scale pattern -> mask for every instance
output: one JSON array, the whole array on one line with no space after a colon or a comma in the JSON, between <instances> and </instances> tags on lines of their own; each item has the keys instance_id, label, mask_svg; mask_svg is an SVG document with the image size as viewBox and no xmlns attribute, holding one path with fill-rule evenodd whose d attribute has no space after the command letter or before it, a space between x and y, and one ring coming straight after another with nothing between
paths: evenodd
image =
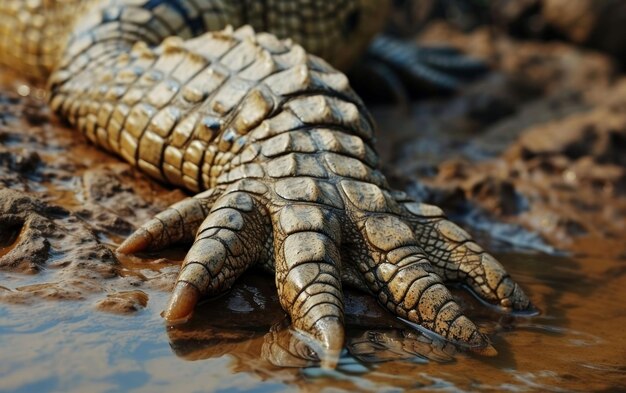
<instances>
[{"instance_id":1,"label":"scale pattern","mask_svg":"<svg viewBox=\"0 0 626 393\"><path fill-rule=\"evenodd\" d=\"M412 202L404 193L391 190L379 169L374 144L374 125L362 102L351 89L346 77L320 58L310 54L290 40L282 41L268 33L257 33L249 26L197 35L215 2L185 1L112 0L96 3L79 19L65 53L49 80L51 108L81 131L90 141L116 154L154 178L199 193L167 209L147 223L121 245L119 251L128 253L165 247L175 242L194 241L184 261L165 316L171 323L189 318L198 300L224 291L250 266L259 264L275 274L281 305L289 313L294 327L321 345L318 354L326 366L333 367L343 344L343 283L371 292L390 312L433 331L453 342L489 352L488 340L465 315L443 282L463 282L485 301L507 309L524 310L530 306L528 298L497 261L471 240L467 233L447 219L438 207ZM206 7L199 13L182 12L180 6L193 4Z\"/></svg>"},{"instance_id":2,"label":"scale pattern","mask_svg":"<svg viewBox=\"0 0 626 393\"><path fill-rule=\"evenodd\" d=\"M229 25L239 27L248 24L258 31L269 32L279 37L292 39L304 46L309 52L330 60L335 67L346 70L365 50L372 37L382 29L390 6L389 0L312 0L304 1L282 0L33 0L0 0L0 65L8 66L35 80L45 79L59 62L71 36L78 30L82 36L94 33L101 38L119 28L124 30L126 38L146 41L156 45L166 36L176 36L187 39L209 31L222 30ZM94 28L99 32L90 32L87 27Z\"/></svg>"}]
</instances>

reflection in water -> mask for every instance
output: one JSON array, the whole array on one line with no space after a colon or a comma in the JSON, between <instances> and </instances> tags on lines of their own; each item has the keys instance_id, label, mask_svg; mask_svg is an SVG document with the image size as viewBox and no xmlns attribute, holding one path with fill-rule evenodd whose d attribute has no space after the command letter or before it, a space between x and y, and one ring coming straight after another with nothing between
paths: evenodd
<instances>
[{"instance_id":1,"label":"reflection in water","mask_svg":"<svg viewBox=\"0 0 626 393\"><path fill-rule=\"evenodd\" d=\"M275 289L270 281L249 275L243 278L243 282L232 290L226 302L220 299L204 303L191 321L183 325L169 327L167 331L172 349L176 355L187 360L197 360L215 358L228 354L237 360L236 370L263 374L276 373L279 368L319 367L318 349L314 347L316 342L291 328L287 317L279 305ZM341 357L338 369L354 369L359 362L366 371L368 365L395 360L410 360L417 362L435 361L441 363L452 361L456 350L451 343L408 328L391 317L367 295L350 292L347 310L347 320L346 349Z\"/></svg>"},{"instance_id":2,"label":"reflection in water","mask_svg":"<svg viewBox=\"0 0 626 393\"><path fill-rule=\"evenodd\" d=\"M23 305L0 304L0 350L4 353L0 369L0 391L83 391L98 392L121 391L141 392L202 391L255 391L259 392L314 391L330 388L335 391L413 391L417 389L459 391L615 391L626 387L626 337L622 334L626 319L623 299L626 294L626 276L606 277L606 271L622 261L588 259L577 263L567 259L515 255L507 254L502 259L529 291L543 314L532 317L511 317L486 309L463 291L457 292L469 315L489 334L499 353L496 357L488 358L460 352L443 342L433 340L394 319L367 296L347 290L346 303L347 345L337 370L328 371L320 368L305 340L290 330L284 313L279 307L271 277L252 272L243 277L230 292L219 298L204 303L188 324L166 329L159 315L165 303L168 292L142 287L149 295L148 307L132 316L122 316L94 311L100 295L81 301L46 301ZM4 274L1 283L15 293L14 279Z\"/></svg>"},{"instance_id":3,"label":"reflection in water","mask_svg":"<svg viewBox=\"0 0 626 393\"><path fill-rule=\"evenodd\" d=\"M456 348L451 343L433 338L430 338L420 332L401 329L390 329L385 331L377 330L369 330L363 331L358 337L350 337L347 345L350 353L356 358L366 363L374 363L393 360L432 361L443 363L453 361L453 356L456 352Z\"/></svg>"},{"instance_id":4,"label":"reflection in water","mask_svg":"<svg viewBox=\"0 0 626 393\"><path fill-rule=\"evenodd\" d=\"M625 386L624 367L626 363L624 339L618 332L622 323L626 323L623 303L612 294L622 293L626 287L625 277L617 275L608 281L597 260L576 260L560 257L509 255L506 259L531 293L542 313L534 316L515 316L499 314L497 310L485 308L463 290L455 292L471 317L491 336L499 353L494 359L460 353L450 344L410 328L391 317L367 296L356 292L349 292L346 300L347 344L337 369L330 371L319 368L319 362L305 338L289 329L288 322L279 305L271 280L249 274L225 297L205 303L188 324L167 329L170 343L176 355L188 360L206 361L226 356L233 360L229 368L238 375L254 375L264 381L273 381L297 386L303 390L316 390L327 385L337 389L368 391L414 389L517 391L554 391L619 389ZM613 315L617 318L607 323L605 315ZM603 261L607 269L614 265Z\"/></svg>"}]
</instances>

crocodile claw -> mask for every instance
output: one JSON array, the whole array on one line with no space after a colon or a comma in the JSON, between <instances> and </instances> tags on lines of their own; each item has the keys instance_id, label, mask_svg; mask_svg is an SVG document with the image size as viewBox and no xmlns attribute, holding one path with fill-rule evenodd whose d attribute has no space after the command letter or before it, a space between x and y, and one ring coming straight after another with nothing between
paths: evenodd
<instances>
[{"instance_id":1,"label":"crocodile claw","mask_svg":"<svg viewBox=\"0 0 626 393\"><path fill-rule=\"evenodd\" d=\"M176 285L170 297L170 300L163 314L163 316L170 326L186 322L192 317L194 309L200 297L200 292L193 286L183 281L179 281Z\"/></svg>"},{"instance_id":2,"label":"crocodile claw","mask_svg":"<svg viewBox=\"0 0 626 393\"><path fill-rule=\"evenodd\" d=\"M438 334L449 341L483 355L492 356L497 353L488 340L462 312L445 286L444 282L460 282L468 285L484 301L513 310L525 310L531 306L528 298L497 261L471 240L467 233L446 219L439 207L409 201L404 193L391 193L372 183L349 180L337 175L335 182L295 176L276 181L242 180L234 183L219 194L197 231L195 241L186 257L164 316L168 323L184 322L190 318L197 303L203 297L214 296L226 290L248 267L258 263L275 272L281 306L290 314L294 328L317 342L316 352L324 367L334 367L344 344L342 280L369 291L393 313ZM163 236L159 231L152 236Z\"/></svg>"}]
</instances>

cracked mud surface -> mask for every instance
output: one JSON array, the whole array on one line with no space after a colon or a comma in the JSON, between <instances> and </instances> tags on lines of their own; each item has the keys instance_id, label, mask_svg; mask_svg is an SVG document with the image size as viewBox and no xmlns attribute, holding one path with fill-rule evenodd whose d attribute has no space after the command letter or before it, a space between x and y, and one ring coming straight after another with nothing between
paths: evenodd
<instances>
[{"instance_id":1,"label":"cracked mud surface","mask_svg":"<svg viewBox=\"0 0 626 393\"><path fill-rule=\"evenodd\" d=\"M13 354L0 372L0 390L146 391L179 389L285 391L296 387L306 392L325 388L370 391L450 387L466 390L584 391L617 389L625 386L623 325L626 313L621 300L626 294L626 227L626 164L622 153L626 145L626 83L608 58L564 44L521 43L505 38L492 38L482 30L465 37L442 25L426 30L420 39L432 43L445 39L494 64L494 73L452 98L421 101L403 109L373 108L380 124L379 143L386 171L397 185L407 186L413 195L442 206L446 212L463 220L491 245L508 270L521 282L543 314L530 318L507 317L488 310L460 291L454 292L469 314L493 339L501 354L491 360L462 354L396 321L364 295L351 291L347 298L348 347L337 371L328 372L315 367L286 327L271 278L255 271L245 276L229 294L203 304L190 324L166 330L159 315L177 273L182 253L172 249L166 253L119 258L111 251L137 226L186 194L162 187L113 157L103 153L51 117L33 89L27 100L14 93L19 84L3 74L0 104L0 346Z\"/></svg>"}]
</instances>

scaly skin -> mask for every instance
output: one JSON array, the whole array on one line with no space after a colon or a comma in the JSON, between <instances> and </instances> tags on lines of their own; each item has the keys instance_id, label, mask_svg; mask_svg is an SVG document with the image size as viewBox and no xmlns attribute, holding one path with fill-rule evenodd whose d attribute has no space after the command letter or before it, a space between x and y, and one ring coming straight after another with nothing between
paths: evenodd
<instances>
[{"instance_id":1,"label":"scaly skin","mask_svg":"<svg viewBox=\"0 0 626 393\"><path fill-rule=\"evenodd\" d=\"M129 253L165 247L178 241L194 241L184 261L165 316L170 323L189 319L198 300L225 291L248 267L258 264L275 273L281 305L289 314L295 328L315 339L322 347L323 364L332 368L344 343L342 282L372 293L392 313L435 332L453 342L488 352L492 350L486 338L463 313L443 282L464 282L486 301L507 309L524 310L530 306L528 299L500 265L436 207L412 202L404 193L392 191L379 170L371 118L344 75L290 41L281 41L266 33L255 33L251 27L208 33L192 39L164 38L178 26L185 26L184 19L173 7L157 12L154 0L99 1L80 20L60 64L50 79L52 109L86 135L90 141L117 154L156 179L200 193L171 207L143 226L120 246L119 251ZM329 52L341 50L340 41ZM215 2L195 2L207 6Z\"/></svg>"},{"instance_id":2,"label":"scaly skin","mask_svg":"<svg viewBox=\"0 0 626 393\"><path fill-rule=\"evenodd\" d=\"M236 27L251 25L255 30L271 33L281 38L290 38L302 45L309 52L329 60L336 67L345 71L359 58L374 35L382 30L390 7L390 0L336 0L332 1L254 0L13 0L0 0L0 63L34 79L46 78L59 62L72 32L77 30L75 23L79 22L78 30L85 32L87 26L96 27L102 18L94 10L107 9L107 18L115 18L114 11L120 7L135 10L122 16L122 25L129 27L126 38L143 40L156 45L165 37L174 35L187 39L208 31L222 30L229 25ZM151 18L143 10L149 11ZM84 20L93 17L97 20Z\"/></svg>"}]
</instances>

